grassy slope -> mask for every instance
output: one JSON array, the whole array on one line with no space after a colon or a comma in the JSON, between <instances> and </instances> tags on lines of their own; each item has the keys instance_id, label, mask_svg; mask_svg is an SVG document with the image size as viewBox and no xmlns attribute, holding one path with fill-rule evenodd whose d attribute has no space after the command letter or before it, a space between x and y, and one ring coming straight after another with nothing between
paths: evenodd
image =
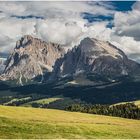
<instances>
[{"instance_id":1,"label":"grassy slope","mask_svg":"<svg viewBox=\"0 0 140 140\"><path fill-rule=\"evenodd\" d=\"M40 105L48 105L48 108L59 109L63 109L64 111L64 108L72 104L79 103L79 102L82 103L80 100L72 99L68 97L64 97L61 95L57 96L54 96L49 98L45 98L37 100L36 100L29 102L26 103L21 105L21 106L28 107L32 107L32 104L35 103L39 104Z\"/></svg>"},{"instance_id":2,"label":"grassy slope","mask_svg":"<svg viewBox=\"0 0 140 140\"><path fill-rule=\"evenodd\" d=\"M95 115L82 113L70 112L56 110L46 109L24 108L26 107L12 107L0 106L0 138L140 138L140 121L136 120L132 120L120 118L104 116Z\"/></svg>"},{"instance_id":3,"label":"grassy slope","mask_svg":"<svg viewBox=\"0 0 140 140\"><path fill-rule=\"evenodd\" d=\"M140 108L140 100L136 100L136 101L127 102L123 102L115 104L112 105L117 105L129 103L133 103Z\"/></svg>"},{"instance_id":4,"label":"grassy slope","mask_svg":"<svg viewBox=\"0 0 140 140\"><path fill-rule=\"evenodd\" d=\"M140 100L136 101L134 101L135 105L137 105L140 109Z\"/></svg>"},{"instance_id":5,"label":"grassy slope","mask_svg":"<svg viewBox=\"0 0 140 140\"><path fill-rule=\"evenodd\" d=\"M64 99L60 96L61 97L57 96L55 96L51 98L45 98L33 101L23 104L22 106L30 106L31 108L31 104L34 103L44 104L48 104L56 101L59 100Z\"/></svg>"}]
</instances>

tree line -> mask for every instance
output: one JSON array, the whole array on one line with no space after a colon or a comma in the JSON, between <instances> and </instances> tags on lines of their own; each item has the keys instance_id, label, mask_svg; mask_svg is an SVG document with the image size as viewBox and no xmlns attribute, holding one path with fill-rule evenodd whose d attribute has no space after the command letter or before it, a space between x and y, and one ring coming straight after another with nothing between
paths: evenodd
<instances>
[{"instance_id":1,"label":"tree line","mask_svg":"<svg viewBox=\"0 0 140 140\"><path fill-rule=\"evenodd\" d=\"M108 105L104 105L98 104L94 105L90 104L74 104L69 106L64 109L68 111L79 112L88 113L95 114L104 115L113 116L126 118L133 119L140 119L140 108L133 103L125 103L127 104L111 105L113 106Z\"/></svg>"}]
</instances>

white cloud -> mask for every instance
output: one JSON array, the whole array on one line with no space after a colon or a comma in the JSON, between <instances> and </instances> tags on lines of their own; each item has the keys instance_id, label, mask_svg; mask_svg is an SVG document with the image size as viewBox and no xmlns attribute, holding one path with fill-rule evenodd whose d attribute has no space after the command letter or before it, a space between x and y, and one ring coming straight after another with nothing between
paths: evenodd
<instances>
[{"instance_id":1,"label":"white cloud","mask_svg":"<svg viewBox=\"0 0 140 140\"><path fill-rule=\"evenodd\" d=\"M136 2L132 7L132 9L131 11L123 12L117 12L115 13L113 23L114 21L114 28L113 26L112 31L110 41L115 44L121 49L131 58L139 62L140 62L140 2Z\"/></svg>"},{"instance_id":2,"label":"white cloud","mask_svg":"<svg viewBox=\"0 0 140 140\"><path fill-rule=\"evenodd\" d=\"M132 8L136 10L140 10L140 1L138 1L134 3L132 7Z\"/></svg>"},{"instance_id":3,"label":"white cloud","mask_svg":"<svg viewBox=\"0 0 140 140\"><path fill-rule=\"evenodd\" d=\"M50 19L48 20L42 20L38 21L35 27L36 27L36 31L38 36L44 40L52 42L57 43L64 45L70 45L72 41L73 41L83 34L84 22L85 24L85 22L79 19L78 21L72 20L73 19L69 20L67 20L63 21L65 20L54 19Z\"/></svg>"},{"instance_id":4,"label":"white cloud","mask_svg":"<svg viewBox=\"0 0 140 140\"><path fill-rule=\"evenodd\" d=\"M110 35L112 31L111 29L106 27L108 23L107 21L105 22L95 22L91 24L88 28L87 32L84 34L87 34L87 36L97 38L101 40L105 40L106 41L110 40Z\"/></svg>"},{"instance_id":5,"label":"white cloud","mask_svg":"<svg viewBox=\"0 0 140 140\"><path fill-rule=\"evenodd\" d=\"M23 15L33 15L47 17L63 17L67 16L74 17L78 16L83 12L87 12L91 13L95 15L111 15L115 12L113 9L112 5L108 4L108 7L107 5L102 3L103 2L89 2L83 1L85 2L75 1L72 2L68 1L62 1L56 2L58 1L52 2L49 1L47 2L42 1L44 2L37 1L39 2L35 2L31 1L33 2L1 2L0 7L1 11L10 15Z\"/></svg>"},{"instance_id":6,"label":"white cloud","mask_svg":"<svg viewBox=\"0 0 140 140\"><path fill-rule=\"evenodd\" d=\"M120 12L116 12L114 18L114 23L115 27L114 29L117 35L118 34L119 36L123 36L134 37L134 39L140 41L140 27L139 29L140 25L140 11L133 9L133 11L125 12L127 13Z\"/></svg>"},{"instance_id":7,"label":"white cloud","mask_svg":"<svg viewBox=\"0 0 140 140\"><path fill-rule=\"evenodd\" d=\"M19 5L15 2L0 2L0 10L4 13L8 14L8 15L21 13L25 11L26 10L24 6L21 5L23 4L19 4Z\"/></svg>"},{"instance_id":8,"label":"white cloud","mask_svg":"<svg viewBox=\"0 0 140 140\"><path fill-rule=\"evenodd\" d=\"M50 41L55 43L59 43L66 46L73 46L79 42L83 38L87 36L109 41L116 45L120 48L131 58L136 60L140 62L140 27L140 2L136 2L132 7L132 11L124 12L116 12L112 9L116 9L110 3L100 2L0 2L0 18L0 51L8 52L15 46L15 42L22 36L26 34L29 34L37 36L46 41ZM108 21L102 21L90 23L83 19L81 15L82 12L90 13L96 16L100 15L109 16L114 16L113 22L114 26L112 29L108 28L107 29ZM40 17L44 17L44 19L40 19L32 18L25 19L13 17L11 17L12 15L17 16L31 16L29 15Z\"/></svg>"},{"instance_id":9,"label":"white cloud","mask_svg":"<svg viewBox=\"0 0 140 140\"><path fill-rule=\"evenodd\" d=\"M8 36L9 36L9 37L14 39L16 37L24 35L24 34L33 33L35 23L36 22L31 19L26 20L28 19L20 20L22 19L10 18L12 19L8 18L6 18L4 19L0 22L0 29L1 35Z\"/></svg>"},{"instance_id":10,"label":"white cloud","mask_svg":"<svg viewBox=\"0 0 140 140\"><path fill-rule=\"evenodd\" d=\"M1 32L0 37L0 51L3 52L8 51L8 52L15 47L16 41L24 35L27 34L34 34L34 26L36 22L32 19L27 19L29 20L25 19L23 20L15 18L4 18L0 20L0 34Z\"/></svg>"},{"instance_id":11,"label":"white cloud","mask_svg":"<svg viewBox=\"0 0 140 140\"><path fill-rule=\"evenodd\" d=\"M67 45L70 45L72 42L74 40L84 33L83 32L87 28L84 27L87 22L87 21L82 19L81 14L81 13L85 12L89 12L95 15L111 15L114 13L113 8L111 5L109 6L100 2L46 2L41 2L37 1L39 2L0 2L0 32L1 34L0 38L1 46L1 51L9 50L14 47L14 43L12 42L15 42L22 36L26 34L35 34L34 30L35 31L37 31L36 34L44 40ZM33 18L29 19L16 18L16 16L30 16L30 15L38 17L42 17L45 19L37 19ZM9 42L9 45L7 45L7 42ZM9 41L10 39L11 43ZM15 17L10 17L13 16Z\"/></svg>"}]
</instances>

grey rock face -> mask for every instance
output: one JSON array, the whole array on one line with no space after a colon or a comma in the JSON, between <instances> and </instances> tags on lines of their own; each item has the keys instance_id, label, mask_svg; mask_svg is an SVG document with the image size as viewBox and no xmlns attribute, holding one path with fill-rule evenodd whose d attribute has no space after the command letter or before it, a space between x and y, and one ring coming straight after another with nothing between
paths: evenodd
<instances>
[{"instance_id":1,"label":"grey rock face","mask_svg":"<svg viewBox=\"0 0 140 140\"><path fill-rule=\"evenodd\" d=\"M1 75L4 70L6 65L5 66L6 59L4 58L0 58L0 73Z\"/></svg>"},{"instance_id":2,"label":"grey rock face","mask_svg":"<svg viewBox=\"0 0 140 140\"><path fill-rule=\"evenodd\" d=\"M18 81L21 85L23 81L26 82L30 79L32 79L40 75L42 76L42 80L43 80L43 76L45 72L50 72L53 70L53 66L56 60L61 57L64 53L64 51L58 44L48 43L45 42L40 40L41 39L33 38L32 36L26 35L18 41L17 40L16 46L13 53L11 54L7 60L5 69L2 76L4 80L11 79L18 79Z\"/></svg>"},{"instance_id":3,"label":"grey rock face","mask_svg":"<svg viewBox=\"0 0 140 140\"><path fill-rule=\"evenodd\" d=\"M94 39L89 38L85 38L85 39L81 41L80 45L74 48L66 54L65 53L64 57L57 60L55 65L53 74L53 78L59 78L68 76L72 76L81 75L82 72L85 75L89 73L95 74L107 77L108 78L114 79L114 78L123 76L130 75L140 74L140 65L137 63L133 61L128 59L126 55L120 50L108 42L101 41Z\"/></svg>"}]
</instances>

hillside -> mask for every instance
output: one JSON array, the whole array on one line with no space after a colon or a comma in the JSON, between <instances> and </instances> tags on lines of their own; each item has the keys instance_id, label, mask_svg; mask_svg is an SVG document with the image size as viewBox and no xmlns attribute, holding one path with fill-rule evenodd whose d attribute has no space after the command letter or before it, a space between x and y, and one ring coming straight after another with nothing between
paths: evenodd
<instances>
[{"instance_id":1,"label":"hillside","mask_svg":"<svg viewBox=\"0 0 140 140\"><path fill-rule=\"evenodd\" d=\"M133 103L140 108L140 100L136 100L136 101L125 102L117 103L118 104L114 104L112 105L117 105L129 103Z\"/></svg>"},{"instance_id":2,"label":"hillside","mask_svg":"<svg viewBox=\"0 0 140 140\"><path fill-rule=\"evenodd\" d=\"M111 117L95 115L88 114L82 113L70 112L48 109L39 109L20 107L14 107L0 106L0 138L140 138L140 132L138 131L140 128L140 121L134 120L122 119L124 118Z\"/></svg>"}]
</instances>

